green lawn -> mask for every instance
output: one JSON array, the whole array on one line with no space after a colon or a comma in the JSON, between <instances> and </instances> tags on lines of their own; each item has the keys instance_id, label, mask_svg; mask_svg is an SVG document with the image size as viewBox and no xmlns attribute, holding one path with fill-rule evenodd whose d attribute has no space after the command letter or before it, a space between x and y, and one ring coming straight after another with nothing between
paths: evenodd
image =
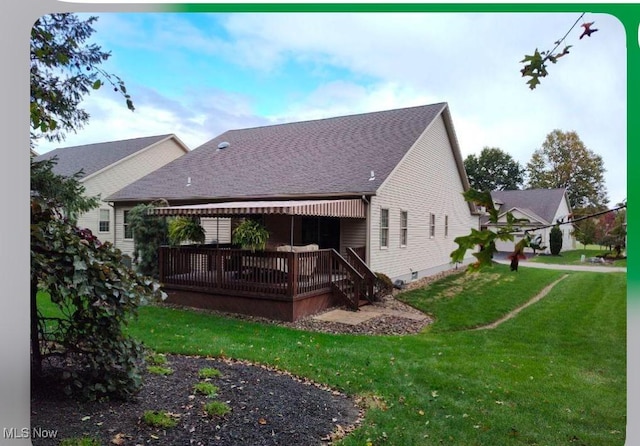
<instances>
[{"instance_id":1,"label":"green lawn","mask_svg":"<svg viewBox=\"0 0 640 446\"><path fill-rule=\"evenodd\" d=\"M581 262L581 257L584 255L587 260L591 257L595 257L607 253L611 253L610 251L590 245L588 245L586 249L579 249L561 252L559 256L543 255L538 255L528 260L537 263L557 264L580 265L603 265L599 263ZM611 264L607 264L612 266L625 267L627 266L627 259L619 259L621 260L616 260Z\"/></svg>"},{"instance_id":2,"label":"green lawn","mask_svg":"<svg viewBox=\"0 0 640 446\"><path fill-rule=\"evenodd\" d=\"M228 319L198 312L149 306L141 309L140 318L129 328L132 334L157 352L233 357L271 365L334 387L352 395L364 397L373 402L362 426L343 440L343 445L590 445L623 445L626 422L626 273L605 274L574 272L542 300L493 330L469 331L464 328L489 323L533 297L540 289L557 278L559 272L527 269L514 274L501 267L494 267L457 285L458 276L424 290L404 295L412 304L434 314L437 320L433 327L418 335L386 337L309 333L281 327Z\"/></svg>"}]
</instances>

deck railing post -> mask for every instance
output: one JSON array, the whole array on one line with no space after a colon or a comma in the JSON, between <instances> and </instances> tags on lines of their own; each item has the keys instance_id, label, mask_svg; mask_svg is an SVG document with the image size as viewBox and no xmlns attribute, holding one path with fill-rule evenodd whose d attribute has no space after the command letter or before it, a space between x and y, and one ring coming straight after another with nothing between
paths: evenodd
<instances>
[{"instance_id":1,"label":"deck railing post","mask_svg":"<svg viewBox=\"0 0 640 446\"><path fill-rule=\"evenodd\" d=\"M158 254L159 256L159 281L161 284L164 283L165 271L166 266L165 263L165 247L161 246L160 245Z\"/></svg>"},{"instance_id":2,"label":"deck railing post","mask_svg":"<svg viewBox=\"0 0 640 446\"><path fill-rule=\"evenodd\" d=\"M222 250L216 249L214 253L215 269L215 277L214 282L215 288L220 289L222 288L223 278L223 261Z\"/></svg>"},{"instance_id":3,"label":"deck railing post","mask_svg":"<svg viewBox=\"0 0 640 446\"><path fill-rule=\"evenodd\" d=\"M298 253L294 252L287 252L287 259L288 265L287 269L288 273L288 295L293 298L297 294L298 284Z\"/></svg>"}]
</instances>

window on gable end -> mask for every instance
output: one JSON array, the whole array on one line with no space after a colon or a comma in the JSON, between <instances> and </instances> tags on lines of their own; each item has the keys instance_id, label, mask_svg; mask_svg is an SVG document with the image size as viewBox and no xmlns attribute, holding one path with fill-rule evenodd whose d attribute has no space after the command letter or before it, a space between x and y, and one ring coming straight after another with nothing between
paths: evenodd
<instances>
[{"instance_id":1,"label":"window on gable end","mask_svg":"<svg viewBox=\"0 0 640 446\"><path fill-rule=\"evenodd\" d=\"M99 226L98 228L99 232L109 232L110 228L110 210L108 209L100 209L99 212Z\"/></svg>"},{"instance_id":2,"label":"window on gable end","mask_svg":"<svg viewBox=\"0 0 640 446\"><path fill-rule=\"evenodd\" d=\"M445 215L444 218L444 237L447 238L448 236L448 232L449 222L448 215Z\"/></svg>"},{"instance_id":3,"label":"window on gable end","mask_svg":"<svg viewBox=\"0 0 640 446\"><path fill-rule=\"evenodd\" d=\"M400 211L400 246L403 247L407 246L408 242L408 211Z\"/></svg>"},{"instance_id":4,"label":"window on gable end","mask_svg":"<svg viewBox=\"0 0 640 446\"><path fill-rule=\"evenodd\" d=\"M387 248L389 243L389 209L380 209L380 248Z\"/></svg>"},{"instance_id":5,"label":"window on gable end","mask_svg":"<svg viewBox=\"0 0 640 446\"><path fill-rule=\"evenodd\" d=\"M429 219L429 234L430 238L434 238L435 236L435 229L436 221L435 214L431 213Z\"/></svg>"}]
</instances>

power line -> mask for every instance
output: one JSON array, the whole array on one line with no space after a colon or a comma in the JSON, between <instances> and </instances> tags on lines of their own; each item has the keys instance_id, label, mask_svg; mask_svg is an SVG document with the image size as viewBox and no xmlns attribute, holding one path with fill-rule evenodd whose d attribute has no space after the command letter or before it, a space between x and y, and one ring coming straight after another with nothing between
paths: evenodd
<instances>
[{"instance_id":1,"label":"power line","mask_svg":"<svg viewBox=\"0 0 640 446\"><path fill-rule=\"evenodd\" d=\"M569 220L565 222L563 221L557 222L553 224L545 225L530 229L525 230L524 233L525 235L531 232L556 226L568 224L572 224L577 222L609 213L618 211L627 207L628 205L624 204L615 208L609 209L592 214ZM518 231L512 231L515 232L520 232Z\"/></svg>"}]
</instances>

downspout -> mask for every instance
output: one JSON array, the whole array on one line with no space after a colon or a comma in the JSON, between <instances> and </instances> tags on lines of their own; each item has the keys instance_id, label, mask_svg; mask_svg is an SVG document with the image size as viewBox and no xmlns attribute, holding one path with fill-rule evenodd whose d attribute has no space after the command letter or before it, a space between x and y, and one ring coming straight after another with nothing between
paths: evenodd
<instances>
[{"instance_id":1,"label":"downspout","mask_svg":"<svg viewBox=\"0 0 640 446\"><path fill-rule=\"evenodd\" d=\"M116 210L114 202L107 202L107 206L108 205L113 208L113 240L112 242L114 247L116 247Z\"/></svg>"},{"instance_id":2,"label":"downspout","mask_svg":"<svg viewBox=\"0 0 640 446\"><path fill-rule=\"evenodd\" d=\"M292 213L291 218L290 239L290 246L291 251L293 251L294 241L294 216Z\"/></svg>"},{"instance_id":3,"label":"downspout","mask_svg":"<svg viewBox=\"0 0 640 446\"><path fill-rule=\"evenodd\" d=\"M366 248L365 253L365 261L367 265L371 265L371 254L370 256L371 248L371 237L370 233L371 229L371 208L369 199L364 195L362 195L362 199L366 204L366 219L365 244Z\"/></svg>"}]
</instances>

